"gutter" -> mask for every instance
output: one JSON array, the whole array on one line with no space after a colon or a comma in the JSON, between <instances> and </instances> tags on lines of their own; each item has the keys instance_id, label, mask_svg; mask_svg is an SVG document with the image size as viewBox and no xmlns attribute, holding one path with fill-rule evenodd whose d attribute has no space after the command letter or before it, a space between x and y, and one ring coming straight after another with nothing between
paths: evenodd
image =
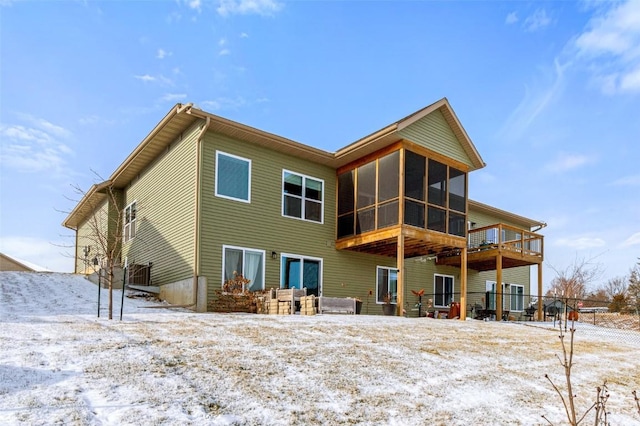
<instances>
[{"instance_id":1,"label":"gutter","mask_svg":"<svg viewBox=\"0 0 640 426\"><path fill-rule=\"evenodd\" d=\"M531 230L531 232L537 232L542 229L546 227L547 225L547 223L545 222L541 222L541 224L535 229Z\"/></svg>"}]
</instances>

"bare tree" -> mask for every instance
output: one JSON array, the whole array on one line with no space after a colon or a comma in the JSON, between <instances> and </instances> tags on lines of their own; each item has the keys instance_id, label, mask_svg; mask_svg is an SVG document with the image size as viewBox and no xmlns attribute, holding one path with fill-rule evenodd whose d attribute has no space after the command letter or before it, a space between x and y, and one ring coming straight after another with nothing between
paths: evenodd
<instances>
[{"instance_id":1,"label":"bare tree","mask_svg":"<svg viewBox=\"0 0 640 426\"><path fill-rule=\"evenodd\" d=\"M606 293L604 289L600 288L593 292L588 293L584 299L584 307L602 307L608 305L608 298Z\"/></svg>"},{"instance_id":2,"label":"bare tree","mask_svg":"<svg viewBox=\"0 0 640 426\"><path fill-rule=\"evenodd\" d=\"M616 278L609 279L603 288L608 298L613 299L614 297L622 295L622 296L626 297L628 292L628 281L627 277L614 277Z\"/></svg>"},{"instance_id":3,"label":"bare tree","mask_svg":"<svg viewBox=\"0 0 640 426\"><path fill-rule=\"evenodd\" d=\"M599 278L603 274L600 265L584 259L580 260L576 259L574 263L563 270L552 267L557 276L552 280L547 295L559 295L581 299L586 297L589 285Z\"/></svg>"},{"instance_id":4,"label":"bare tree","mask_svg":"<svg viewBox=\"0 0 640 426\"><path fill-rule=\"evenodd\" d=\"M575 324L572 320L572 324L569 333L570 339L568 345L565 339L566 334L563 333L563 328L559 327L560 333L559 337L562 349L562 357L557 356L564 371L566 387L563 389L560 385L556 384L548 374L544 376L551 385L558 396L564 408L567 421L570 426L578 426L586 417L588 413L594 410L595 414L594 425L608 425L606 404L609 397L608 389L605 381L602 386L597 387L597 391L595 400L589 408L580 416L576 403L577 396L573 386L571 374L574 363L574 346ZM544 415L541 416L551 425L555 424Z\"/></svg>"},{"instance_id":5,"label":"bare tree","mask_svg":"<svg viewBox=\"0 0 640 426\"><path fill-rule=\"evenodd\" d=\"M85 247L93 247L93 252L87 248L85 252L85 262L98 264L105 269L108 288L108 318L113 319L113 291L115 272L121 263L121 253L124 228L125 214L122 206L123 202L122 192L114 188L110 180L95 185L87 192L82 191L78 186L74 186L74 190L83 197L83 202L87 203L86 209L89 213L82 227L78 229L78 239L89 244ZM89 192L100 195L94 199L87 196Z\"/></svg>"},{"instance_id":6,"label":"bare tree","mask_svg":"<svg viewBox=\"0 0 640 426\"><path fill-rule=\"evenodd\" d=\"M630 303L635 305L636 310L640 310L640 260L630 271L628 279L628 286L627 290L629 298Z\"/></svg>"}]
</instances>

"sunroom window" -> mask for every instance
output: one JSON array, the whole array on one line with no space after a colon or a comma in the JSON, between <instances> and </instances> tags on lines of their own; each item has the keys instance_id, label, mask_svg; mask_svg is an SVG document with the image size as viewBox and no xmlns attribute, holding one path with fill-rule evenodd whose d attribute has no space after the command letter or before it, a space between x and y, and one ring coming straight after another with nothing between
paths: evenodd
<instances>
[{"instance_id":1,"label":"sunroom window","mask_svg":"<svg viewBox=\"0 0 640 426\"><path fill-rule=\"evenodd\" d=\"M467 173L449 165L403 148L338 174L337 237L341 238L356 235L401 224L462 237L466 237ZM400 193L400 179L403 175L404 194ZM404 217L400 218L400 201L404 204L402 209ZM400 160L402 151L404 155L403 165Z\"/></svg>"}]
</instances>

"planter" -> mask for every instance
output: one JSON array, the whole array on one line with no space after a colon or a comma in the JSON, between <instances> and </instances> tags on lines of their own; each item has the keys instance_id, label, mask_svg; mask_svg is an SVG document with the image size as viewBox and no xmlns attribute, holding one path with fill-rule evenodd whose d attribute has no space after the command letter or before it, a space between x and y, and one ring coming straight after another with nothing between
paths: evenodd
<instances>
[{"instance_id":1,"label":"planter","mask_svg":"<svg viewBox=\"0 0 640 426\"><path fill-rule=\"evenodd\" d=\"M396 309L396 305L392 304L384 304L382 305L383 315L388 316L394 316L395 314Z\"/></svg>"}]
</instances>

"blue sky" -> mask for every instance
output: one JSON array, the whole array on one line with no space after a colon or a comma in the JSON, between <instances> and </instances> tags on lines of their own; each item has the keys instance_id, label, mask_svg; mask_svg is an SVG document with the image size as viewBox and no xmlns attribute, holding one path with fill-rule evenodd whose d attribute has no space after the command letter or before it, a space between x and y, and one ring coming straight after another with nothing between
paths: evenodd
<instances>
[{"instance_id":1,"label":"blue sky","mask_svg":"<svg viewBox=\"0 0 640 426\"><path fill-rule=\"evenodd\" d=\"M488 166L470 175L470 198L545 222L545 285L560 270L583 258L599 264L604 271L601 281L628 273L640 254L640 2L447 2L279 1L263 0L96 2L0 0L0 251L58 271L71 271L74 263L63 246L73 244L73 233L60 225L77 198L72 185L86 189L101 176L106 179L176 102L191 102L208 111L331 152L446 96Z\"/></svg>"}]
</instances>

